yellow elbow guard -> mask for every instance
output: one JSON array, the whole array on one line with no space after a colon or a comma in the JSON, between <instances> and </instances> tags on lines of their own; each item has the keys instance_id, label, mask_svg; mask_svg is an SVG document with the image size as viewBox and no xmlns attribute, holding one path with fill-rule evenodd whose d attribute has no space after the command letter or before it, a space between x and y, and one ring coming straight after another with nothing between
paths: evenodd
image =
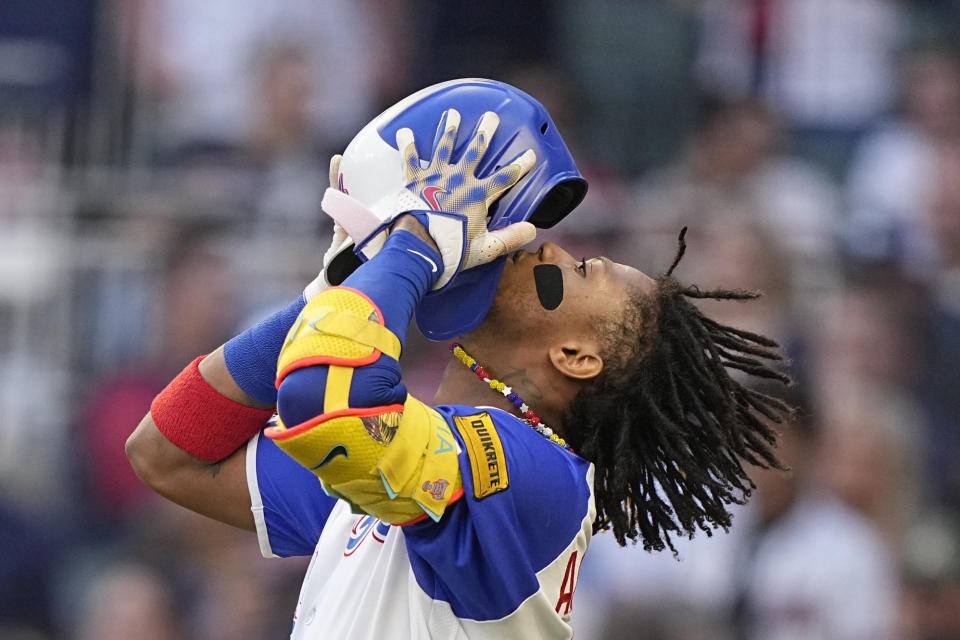
<instances>
[{"instance_id":1,"label":"yellow elbow guard","mask_svg":"<svg viewBox=\"0 0 960 640\"><path fill-rule=\"evenodd\" d=\"M288 333L278 360L277 387L281 384L286 375L299 368L316 365L337 365L347 367L359 367L376 361L382 353L399 360L401 347L399 339L385 327L382 313L368 297L360 292L346 287L331 287L314 297L303 309Z\"/></svg>"},{"instance_id":2,"label":"yellow elbow guard","mask_svg":"<svg viewBox=\"0 0 960 640\"><path fill-rule=\"evenodd\" d=\"M427 516L439 521L447 505L463 494L455 440L444 418L437 411L408 395L405 404L371 408L348 408L348 397L354 368L375 362L382 353L399 360L400 340L385 327L382 314L369 298L357 291L342 286L324 290L307 304L289 332L278 361L277 387L290 372L306 366L329 365L324 398L324 413L303 424L287 428L281 423L265 432L285 452L320 477L326 493L348 501L361 510L392 524L403 524Z\"/></svg>"},{"instance_id":3,"label":"yellow elbow guard","mask_svg":"<svg viewBox=\"0 0 960 640\"><path fill-rule=\"evenodd\" d=\"M459 468L456 442L448 424L437 411L409 395L405 404L367 409L350 409L324 414L304 424L288 429L281 424L264 432L284 451L319 477L327 493L350 502L361 510L391 524L403 524L420 519L425 514L437 522L447 506L462 495L462 483Z\"/></svg>"}]
</instances>

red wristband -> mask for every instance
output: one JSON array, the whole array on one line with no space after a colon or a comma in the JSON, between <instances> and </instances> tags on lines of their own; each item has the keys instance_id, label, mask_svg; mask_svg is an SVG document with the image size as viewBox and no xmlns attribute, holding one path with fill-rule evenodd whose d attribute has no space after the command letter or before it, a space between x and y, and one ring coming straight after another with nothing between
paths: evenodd
<instances>
[{"instance_id":1,"label":"red wristband","mask_svg":"<svg viewBox=\"0 0 960 640\"><path fill-rule=\"evenodd\" d=\"M200 356L188 365L151 403L151 415L158 429L170 442L191 455L212 462L223 460L235 451L261 429L274 413L274 409L259 409L246 406L227 398L211 386L201 375L198 368L199 362L206 356Z\"/></svg>"}]
</instances>

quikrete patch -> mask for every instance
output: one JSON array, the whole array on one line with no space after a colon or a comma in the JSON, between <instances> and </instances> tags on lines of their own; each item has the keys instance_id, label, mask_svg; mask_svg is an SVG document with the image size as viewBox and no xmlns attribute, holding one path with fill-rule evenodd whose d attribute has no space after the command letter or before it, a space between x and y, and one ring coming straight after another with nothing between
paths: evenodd
<instances>
[{"instance_id":1,"label":"quikrete patch","mask_svg":"<svg viewBox=\"0 0 960 640\"><path fill-rule=\"evenodd\" d=\"M509 482L503 446L493 422L488 412L474 415L453 417L455 424L465 444L472 472L474 497L479 499L508 488Z\"/></svg>"}]
</instances>

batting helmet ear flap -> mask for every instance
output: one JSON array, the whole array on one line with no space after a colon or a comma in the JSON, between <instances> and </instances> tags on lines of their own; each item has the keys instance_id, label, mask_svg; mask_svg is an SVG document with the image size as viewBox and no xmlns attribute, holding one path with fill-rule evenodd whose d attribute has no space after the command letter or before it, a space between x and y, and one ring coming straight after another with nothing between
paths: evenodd
<instances>
[{"instance_id":1,"label":"batting helmet ear flap","mask_svg":"<svg viewBox=\"0 0 960 640\"><path fill-rule=\"evenodd\" d=\"M495 230L523 220L542 228L552 227L577 206L586 194L587 183L579 172L558 130L544 107L532 97L508 84L487 79L457 79L425 88L389 108L364 127L348 145L340 162L338 181L341 188L383 222L388 220L396 205L396 195L404 185L400 153L396 146L397 129L412 129L420 157L429 157L436 142L437 124L447 109L455 108L461 116L460 133L453 149L454 161L464 152L485 111L493 111L500 117L500 124L476 170L477 177L486 177L530 148L536 153L536 165L491 207L487 228ZM427 295L417 311L417 326L429 339L442 340L473 330L486 315L504 264L501 257L493 263L461 273L443 290Z\"/></svg>"},{"instance_id":2,"label":"batting helmet ear flap","mask_svg":"<svg viewBox=\"0 0 960 640\"><path fill-rule=\"evenodd\" d=\"M587 183L583 179L571 178L553 186L542 199L527 220L539 228L550 228L559 222L584 199L587 189Z\"/></svg>"}]
</instances>

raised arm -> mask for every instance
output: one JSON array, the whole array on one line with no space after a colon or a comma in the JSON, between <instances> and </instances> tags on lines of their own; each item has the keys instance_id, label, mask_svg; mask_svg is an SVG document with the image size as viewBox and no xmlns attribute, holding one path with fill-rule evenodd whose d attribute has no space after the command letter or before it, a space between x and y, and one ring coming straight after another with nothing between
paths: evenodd
<instances>
[{"instance_id":1,"label":"raised arm","mask_svg":"<svg viewBox=\"0 0 960 640\"><path fill-rule=\"evenodd\" d=\"M135 472L144 483L162 496L184 507L228 524L250 530L255 529L245 471L245 447L241 447L222 460L210 461L194 456L177 447L159 431L151 413L147 414L126 441L126 453ZM271 406L250 397L237 385L226 367L222 346L200 362L198 368L199 375L216 391L232 401L249 407L272 410Z\"/></svg>"},{"instance_id":2,"label":"raised arm","mask_svg":"<svg viewBox=\"0 0 960 640\"><path fill-rule=\"evenodd\" d=\"M247 481L246 442L273 414L275 403L269 395L276 369L276 355L280 349L280 341L304 305L300 300L228 345L189 365L161 396L153 405L164 412L166 436L157 425L151 410L126 441L126 453L135 472L145 484L164 497L184 507L228 524L250 530L255 529ZM411 233L431 252L436 252L436 246L423 226L410 216L403 216L393 228ZM259 367L263 370L259 380L252 370L258 368L249 362L241 362L244 349L252 347L255 341L269 343L261 346L267 353ZM231 352L234 370L247 388L262 398L256 399L236 382L225 356L227 349ZM377 397L369 395L355 402L360 406L372 406ZM393 392L371 385L357 387L380 394ZM200 437L206 427L218 431L208 438ZM270 341L277 343L271 360ZM404 329L413 305L405 313ZM198 404L208 404L198 416ZM209 424L211 419L222 424ZM317 395L308 393L307 399Z\"/></svg>"},{"instance_id":3,"label":"raised arm","mask_svg":"<svg viewBox=\"0 0 960 640\"><path fill-rule=\"evenodd\" d=\"M307 305L293 326L279 358L278 426L265 432L284 451L320 478L327 493L347 500L359 510L397 525L429 516L438 520L449 502L459 497L460 482L454 437L441 414L406 393L398 361L408 325L418 302L440 275L441 257L422 225L410 216L403 216L377 254L345 281L343 286L325 290ZM444 491L433 490L439 480Z\"/></svg>"},{"instance_id":4,"label":"raised arm","mask_svg":"<svg viewBox=\"0 0 960 640\"><path fill-rule=\"evenodd\" d=\"M349 251L353 240L336 224L332 241L323 259L323 270L304 290L303 295L287 307L232 339L209 355L188 365L152 403L151 409L126 442L126 452L133 468L142 481L163 496L187 508L229 524L249 529L255 528L247 482L246 444L267 422L274 412L276 404L276 360L287 332L307 300L330 285L328 271L337 256ZM330 162L331 185L337 184L341 156L335 155Z\"/></svg>"},{"instance_id":5,"label":"raised arm","mask_svg":"<svg viewBox=\"0 0 960 640\"><path fill-rule=\"evenodd\" d=\"M498 123L496 114L486 113L464 159L449 163L459 117L453 109L446 113L445 134L435 147L435 156L427 168L420 163L409 129L398 132L398 145L404 152L405 187L398 194L397 213L413 210L419 222L408 216L393 224L390 257L377 255L377 243L365 244L364 255L374 257L341 286L325 290L326 281L309 285L303 297L271 318L227 343L221 350L188 366L160 395L127 444L127 453L138 475L157 492L186 507L234 525L253 529L246 484L248 465L243 445L265 425L278 401L274 380L287 384L278 408L284 423L266 432L284 452L321 477L329 494L346 498L377 516L382 514L368 501L385 499L392 510L404 502L395 500L401 492L415 502L414 495L424 494L444 503L456 491L438 493L429 488L441 471L451 478L457 475L456 456L426 456L426 450L452 452L450 431L438 413L408 397L399 377L399 345L417 303L431 286L463 269L486 262L532 239L533 226L522 222L488 233L484 225L490 204L531 168L535 158L529 151L487 178L472 175ZM346 447L337 441L317 455L326 438L335 437L345 422L368 438L366 461L377 459L357 476L357 470L337 474L342 465L330 461ZM457 211L421 210L420 192L440 184ZM382 518L391 522L409 521L415 514L408 504ZM424 428L396 430L401 416L417 416ZM381 456L375 450L398 432L392 455ZM424 508L428 516L438 518L443 509L433 510ZM371 298L391 311L385 317ZM359 371L360 384L352 384L354 371ZM349 463L360 460L355 448Z\"/></svg>"}]
</instances>

